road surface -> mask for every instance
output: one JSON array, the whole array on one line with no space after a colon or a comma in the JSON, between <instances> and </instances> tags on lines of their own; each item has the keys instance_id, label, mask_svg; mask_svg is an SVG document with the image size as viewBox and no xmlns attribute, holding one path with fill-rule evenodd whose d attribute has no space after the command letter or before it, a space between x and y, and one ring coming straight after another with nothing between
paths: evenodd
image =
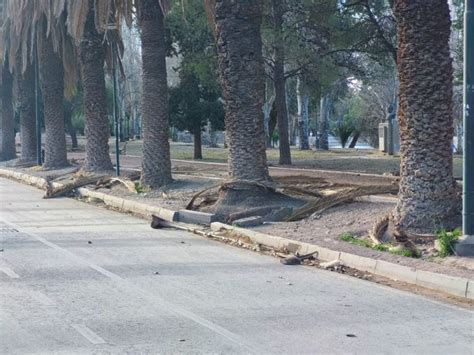
<instances>
[{"instance_id":1,"label":"road surface","mask_svg":"<svg viewBox=\"0 0 474 355\"><path fill-rule=\"evenodd\" d=\"M142 354L167 353L322 354L345 353L373 354L392 353L405 354L420 353L469 354L474 351L473 336L474 312L346 276L303 266L284 266L273 258L173 230L152 230L146 221L66 198L42 200L42 191L0 178L0 225L1 229L0 276L0 354Z\"/></svg>"}]
</instances>

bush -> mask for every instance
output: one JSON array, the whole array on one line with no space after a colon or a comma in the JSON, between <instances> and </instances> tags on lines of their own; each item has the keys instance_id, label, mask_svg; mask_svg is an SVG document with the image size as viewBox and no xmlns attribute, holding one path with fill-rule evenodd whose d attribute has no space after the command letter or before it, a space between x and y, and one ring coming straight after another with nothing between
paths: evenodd
<instances>
[{"instance_id":1,"label":"bush","mask_svg":"<svg viewBox=\"0 0 474 355\"><path fill-rule=\"evenodd\" d=\"M439 245L439 257L445 257L454 254L454 247L462 233L460 229L456 229L450 232L445 230L441 230L436 233L437 238Z\"/></svg>"}]
</instances>

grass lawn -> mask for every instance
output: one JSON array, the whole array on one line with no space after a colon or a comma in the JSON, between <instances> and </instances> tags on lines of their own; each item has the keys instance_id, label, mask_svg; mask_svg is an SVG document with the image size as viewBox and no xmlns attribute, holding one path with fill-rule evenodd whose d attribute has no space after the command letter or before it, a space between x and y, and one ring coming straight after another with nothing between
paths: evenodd
<instances>
[{"instance_id":1,"label":"grass lawn","mask_svg":"<svg viewBox=\"0 0 474 355\"><path fill-rule=\"evenodd\" d=\"M327 151L301 151L294 147L291 150L293 165L302 167L319 169L348 171L379 174L388 173L392 173L399 170L400 160L398 156L387 156L377 150L364 150L342 149ZM171 159L193 160L193 145L182 143L171 143ZM228 154L227 149L221 148L211 148L203 147L203 161L226 163ZM141 141L131 141L127 143L126 150L126 155L141 155ZM278 165L279 149L267 149L267 156L269 164L274 165ZM454 175L458 177L462 176L462 158L456 155L453 161L454 169L453 167ZM114 152L114 145L111 143L111 152Z\"/></svg>"}]
</instances>

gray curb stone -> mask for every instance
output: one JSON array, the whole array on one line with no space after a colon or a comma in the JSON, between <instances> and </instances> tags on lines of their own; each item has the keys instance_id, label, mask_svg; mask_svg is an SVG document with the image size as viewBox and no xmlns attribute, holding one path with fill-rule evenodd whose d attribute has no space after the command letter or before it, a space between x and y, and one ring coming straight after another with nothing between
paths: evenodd
<instances>
[{"instance_id":1,"label":"gray curb stone","mask_svg":"<svg viewBox=\"0 0 474 355\"><path fill-rule=\"evenodd\" d=\"M370 272L374 274L416 285L430 289L439 291L462 298L474 299L474 280L425 271L381 260L373 259L343 252L339 252L322 247L270 235L242 228L232 226L222 223L216 222L211 224L211 230L218 231L224 229L240 234L250 239L255 243L265 245L280 250L285 249L290 252L304 254L314 251L318 251L320 259L326 261L340 260L344 264L355 269Z\"/></svg>"}]
</instances>

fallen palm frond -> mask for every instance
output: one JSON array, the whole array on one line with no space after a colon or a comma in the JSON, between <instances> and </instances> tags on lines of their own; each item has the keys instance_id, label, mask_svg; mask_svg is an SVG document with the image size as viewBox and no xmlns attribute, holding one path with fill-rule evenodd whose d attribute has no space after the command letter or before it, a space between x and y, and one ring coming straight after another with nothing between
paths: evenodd
<instances>
[{"instance_id":1,"label":"fallen palm frond","mask_svg":"<svg viewBox=\"0 0 474 355\"><path fill-rule=\"evenodd\" d=\"M371 231L369 231L369 236L372 241L375 245L381 244L382 242L382 238L388 226L389 222L390 215L388 214L377 220Z\"/></svg>"},{"instance_id":2,"label":"fallen palm frond","mask_svg":"<svg viewBox=\"0 0 474 355\"><path fill-rule=\"evenodd\" d=\"M105 177L98 180L94 189L95 190L102 188L108 188L113 186L113 185L118 183L123 185L123 186L127 188L127 190L133 193L138 193L137 188L134 182L131 180L127 178L109 177Z\"/></svg>"},{"instance_id":3,"label":"fallen palm frond","mask_svg":"<svg viewBox=\"0 0 474 355\"><path fill-rule=\"evenodd\" d=\"M317 197L319 198L323 196L321 193L302 188L292 186L278 185L277 185L281 190L289 192L295 194L305 196Z\"/></svg>"},{"instance_id":4,"label":"fallen palm frond","mask_svg":"<svg viewBox=\"0 0 474 355\"><path fill-rule=\"evenodd\" d=\"M270 213L274 210L282 207L280 206L262 206L264 207L259 207L247 209L243 211L232 213L227 217L226 222L228 223L232 223L237 220L240 219L248 217L260 215L260 216L264 216Z\"/></svg>"},{"instance_id":5,"label":"fallen palm frond","mask_svg":"<svg viewBox=\"0 0 474 355\"><path fill-rule=\"evenodd\" d=\"M342 190L330 195L323 196L322 198L309 202L294 212L291 216L285 220L289 222L303 219L311 215L320 213L327 209L337 205L343 203L353 200L355 198L368 195L395 193L398 191L398 186L388 185L381 186L361 186Z\"/></svg>"},{"instance_id":6,"label":"fallen palm frond","mask_svg":"<svg viewBox=\"0 0 474 355\"><path fill-rule=\"evenodd\" d=\"M94 184L102 177L98 176L80 176L75 178L71 181L63 183L58 186L58 184L53 184L52 182L48 181L46 185L46 192L43 198L47 199L48 198L52 198L56 197L63 196L74 189L80 187L90 184Z\"/></svg>"},{"instance_id":7,"label":"fallen palm frond","mask_svg":"<svg viewBox=\"0 0 474 355\"><path fill-rule=\"evenodd\" d=\"M188 210L192 210L194 205L194 203L196 200L198 198L211 190L215 189L220 188L221 185L219 183L218 185L214 185L207 188L195 194L191 199L187 205L185 209Z\"/></svg>"}]
</instances>

